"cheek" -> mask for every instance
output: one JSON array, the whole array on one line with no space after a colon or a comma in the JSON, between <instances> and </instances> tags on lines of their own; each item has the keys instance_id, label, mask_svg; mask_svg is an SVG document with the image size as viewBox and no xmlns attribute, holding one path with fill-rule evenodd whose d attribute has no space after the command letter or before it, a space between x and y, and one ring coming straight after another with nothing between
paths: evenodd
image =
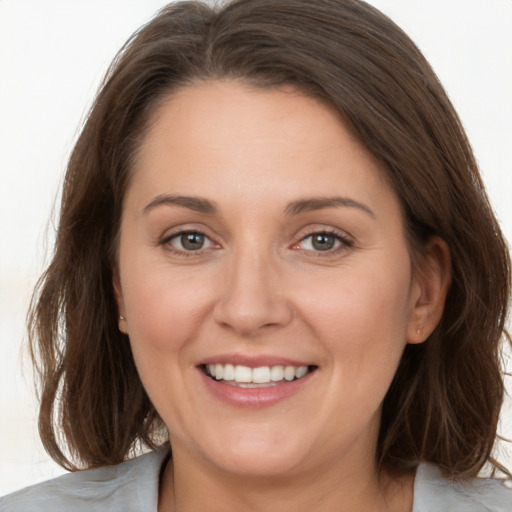
<instances>
[{"instance_id":1,"label":"cheek","mask_svg":"<svg viewBox=\"0 0 512 512\"><path fill-rule=\"evenodd\" d=\"M173 426L174 435L186 438L186 428L188 415L193 415L193 393L189 386L191 373L195 367L189 363L193 360L194 340L200 337L200 331L204 325L204 318L208 313L211 300L211 291L200 283L206 282L198 272L185 274L160 264L140 265L135 260L128 263L124 270L127 278L123 283L123 294L128 321L130 342L137 369L146 391L165 423Z\"/></svg>"},{"instance_id":2,"label":"cheek","mask_svg":"<svg viewBox=\"0 0 512 512\"><path fill-rule=\"evenodd\" d=\"M348 267L330 275L324 280L317 281L315 287L310 283L304 283L300 308L302 316L324 346L333 366L340 374L340 378L367 385L373 380L376 385L382 385L382 381L389 381L393 376L406 343L406 335L410 314L410 263L408 257L391 263L383 258L377 265L365 265ZM310 290L316 290L313 295Z\"/></svg>"},{"instance_id":3,"label":"cheek","mask_svg":"<svg viewBox=\"0 0 512 512\"><path fill-rule=\"evenodd\" d=\"M378 425L382 403L398 367L404 349L408 315L407 300L408 279L404 276L368 271L363 274L355 273L331 284L333 290L318 301L316 320L310 319L310 326L315 322L314 327L328 357L329 384L326 391L323 414L327 423L331 425L349 424L340 431L340 435L352 436L369 424Z\"/></svg>"},{"instance_id":4,"label":"cheek","mask_svg":"<svg viewBox=\"0 0 512 512\"><path fill-rule=\"evenodd\" d=\"M207 286L202 286L201 283L209 283L196 273L184 272L161 265L136 265L126 264L125 275L130 278L123 282L123 295L125 308L129 324L130 336L136 352L138 345L142 345L144 349L162 353L180 349L189 340L193 338L205 315L205 311L211 301L211 293Z\"/></svg>"}]
</instances>

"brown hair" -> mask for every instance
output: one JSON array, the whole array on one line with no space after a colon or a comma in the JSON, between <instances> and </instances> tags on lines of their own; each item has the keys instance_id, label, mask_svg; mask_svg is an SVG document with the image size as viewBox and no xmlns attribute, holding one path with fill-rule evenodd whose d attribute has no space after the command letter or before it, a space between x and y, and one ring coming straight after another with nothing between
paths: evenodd
<instances>
[{"instance_id":1,"label":"brown hair","mask_svg":"<svg viewBox=\"0 0 512 512\"><path fill-rule=\"evenodd\" d=\"M200 2L182 2L169 5L129 40L110 68L72 154L65 179L55 253L36 290L29 320L31 344L42 385L39 427L45 448L58 463L70 469L114 464L126 459L138 443L154 446L160 420L140 382L127 337L119 332L112 280L123 197L129 180L131 164L150 118L160 101L178 87L200 80L222 78L246 81L263 88L292 85L307 94L331 103L364 145L381 161L400 200L413 253L421 254L421 246L434 234L447 241L452 257L452 283L442 320L428 340L421 345L408 345L384 402L378 447L378 460L395 468L412 468L422 461L433 462L454 478L474 476L491 457L504 390L499 349L504 330L510 287L510 264L507 248L486 196L472 151L460 122L438 79L416 46L392 21L360 0L238 0L215 9Z\"/></svg>"}]
</instances>

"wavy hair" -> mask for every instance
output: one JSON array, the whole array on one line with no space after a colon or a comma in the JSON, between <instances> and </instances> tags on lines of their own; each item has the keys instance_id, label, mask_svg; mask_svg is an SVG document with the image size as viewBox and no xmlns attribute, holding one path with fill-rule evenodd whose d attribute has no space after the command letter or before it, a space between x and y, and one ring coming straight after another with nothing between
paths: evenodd
<instances>
[{"instance_id":1,"label":"wavy hair","mask_svg":"<svg viewBox=\"0 0 512 512\"><path fill-rule=\"evenodd\" d=\"M128 338L118 331L117 310L112 287L123 198L130 179L132 162L155 108L176 89L198 81L229 78L264 88L290 86L329 103L369 151L382 163L402 206L412 254L421 254L422 247L433 234L446 240L452 255L452 282L442 320L425 344L407 345L394 379L384 401L378 443L378 462L399 469L413 468L421 461L435 463L454 479L475 476L486 462L491 462L504 388L500 356L510 291L510 263L507 247L484 190L475 159L459 119L434 72L412 41L390 19L360 0L237 0L214 7L195 0L170 4L128 40L109 69L80 134L67 168L54 256L35 291L29 317L30 342L41 385L39 428L45 449L60 464L70 470L118 463L131 456L134 446L157 444L161 421L144 390L133 361Z\"/></svg>"}]
</instances>

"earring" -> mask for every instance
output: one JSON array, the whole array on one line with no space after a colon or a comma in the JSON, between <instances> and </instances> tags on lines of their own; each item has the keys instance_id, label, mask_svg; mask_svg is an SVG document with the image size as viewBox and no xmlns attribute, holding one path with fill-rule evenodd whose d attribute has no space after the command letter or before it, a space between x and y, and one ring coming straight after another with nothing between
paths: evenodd
<instances>
[{"instance_id":1,"label":"earring","mask_svg":"<svg viewBox=\"0 0 512 512\"><path fill-rule=\"evenodd\" d=\"M121 326L120 322L122 321L126 321L126 318L124 316L120 315L119 316L119 328L120 332L124 334L128 334L128 332L124 329Z\"/></svg>"},{"instance_id":2,"label":"earring","mask_svg":"<svg viewBox=\"0 0 512 512\"><path fill-rule=\"evenodd\" d=\"M422 327L418 327L417 332L418 335L422 335L423 333L424 328Z\"/></svg>"}]
</instances>

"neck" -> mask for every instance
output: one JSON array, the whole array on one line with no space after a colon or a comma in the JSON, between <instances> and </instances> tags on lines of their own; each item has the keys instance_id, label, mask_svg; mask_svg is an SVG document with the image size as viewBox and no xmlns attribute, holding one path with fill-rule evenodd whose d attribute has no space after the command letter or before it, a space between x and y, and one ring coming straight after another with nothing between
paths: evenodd
<instances>
[{"instance_id":1,"label":"neck","mask_svg":"<svg viewBox=\"0 0 512 512\"><path fill-rule=\"evenodd\" d=\"M394 475L387 471L378 472L374 464L346 464L332 463L325 467L319 467L312 471L276 477L224 474L213 468L190 462L176 454L166 467L161 482L159 512L189 512L206 509L210 512L225 512L233 510L242 510L250 512L282 512L282 510L293 510L297 512L308 512L312 509L324 512L351 512L358 510L381 512L410 512L412 508L414 475Z\"/></svg>"}]
</instances>

